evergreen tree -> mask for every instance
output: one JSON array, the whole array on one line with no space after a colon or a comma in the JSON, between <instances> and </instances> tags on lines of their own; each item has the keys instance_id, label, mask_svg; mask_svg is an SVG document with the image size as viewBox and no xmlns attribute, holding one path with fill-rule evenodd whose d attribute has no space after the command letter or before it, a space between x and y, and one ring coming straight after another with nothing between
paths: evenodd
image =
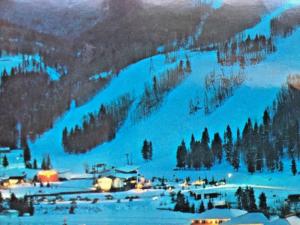
<instances>
[{"instance_id":1,"label":"evergreen tree","mask_svg":"<svg viewBox=\"0 0 300 225\"><path fill-rule=\"evenodd\" d=\"M255 154L255 170L261 172L263 168L263 151L261 145L261 137L259 137L263 134L261 134L257 123L255 123L253 131L252 144L253 148L253 152L251 152Z\"/></svg>"},{"instance_id":2,"label":"evergreen tree","mask_svg":"<svg viewBox=\"0 0 300 225\"><path fill-rule=\"evenodd\" d=\"M192 71L191 67L191 63L189 59L187 57L186 64L186 69L185 70L187 73L191 73Z\"/></svg>"},{"instance_id":3,"label":"evergreen tree","mask_svg":"<svg viewBox=\"0 0 300 225\"><path fill-rule=\"evenodd\" d=\"M256 158L256 171L260 171L261 172L263 168L263 164L264 158L263 160L264 155L263 157L263 152L261 147L257 147Z\"/></svg>"},{"instance_id":4,"label":"evergreen tree","mask_svg":"<svg viewBox=\"0 0 300 225\"><path fill-rule=\"evenodd\" d=\"M183 211L185 207L185 203L186 204L184 195L179 191L177 194L176 203L174 209L174 211Z\"/></svg>"},{"instance_id":5,"label":"evergreen tree","mask_svg":"<svg viewBox=\"0 0 300 225\"><path fill-rule=\"evenodd\" d=\"M153 152L152 142L149 143L148 157L149 160L152 160Z\"/></svg>"},{"instance_id":6,"label":"evergreen tree","mask_svg":"<svg viewBox=\"0 0 300 225\"><path fill-rule=\"evenodd\" d=\"M255 201L255 196L253 188L249 188L248 192L249 196L249 209L250 211L254 211L257 210L256 199Z\"/></svg>"},{"instance_id":7,"label":"evergreen tree","mask_svg":"<svg viewBox=\"0 0 300 225\"><path fill-rule=\"evenodd\" d=\"M34 214L34 210L35 211L32 198L31 198L29 203L29 207L28 212L30 215L31 216L35 215Z\"/></svg>"},{"instance_id":8,"label":"evergreen tree","mask_svg":"<svg viewBox=\"0 0 300 225\"><path fill-rule=\"evenodd\" d=\"M248 210L250 209L249 204L249 193L248 189L249 190L247 186L245 190L242 189L241 196L241 201L242 209Z\"/></svg>"},{"instance_id":9,"label":"evergreen tree","mask_svg":"<svg viewBox=\"0 0 300 225\"><path fill-rule=\"evenodd\" d=\"M192 166L192 161L191 152L187 151L186 160L186 166L189 168L193 167Z\"/></svg>"},{"instance_id":10,"label":"evergreen tree","mask_svg":"<svg viewBox=\"0 0 300 225\"><path fill-rule=\"evenodd\" d=\"M212 167L213 163L213 158L212 153L209 147L210 138L209 137L208 129L206 127L202 134L201 145L202 150L203 154L203 165L208 169L210 169Z\"/></svg>"},{"instance_id":11,"label":"evergreen tree","mask_svg":"<svg viewBox=\"0 0 300 225\"><path fill-rule=\"evenodd\" d=\"M51 159L50 160L50 156L48 153L46 161L46 165L48 170L52 168Z\"/></svg>"},{"instance_id":12,"label":"evergreen tree","mask_svg":"<svg viewBox=\"0 0 300 225\"><path fill-rule=\"evenodd\" d=\"M192 154L192 164L193 168L198 169L200 169L202 165L202 156L203 158L201 143L198 141L197 140L193 146L191 154Z\"/></svg>"},{"instance_id":13,"label":"evergreen tree","mask_svg":"<svg viewBox=\"0 0 300 225\"><path fill-rule=\"evenodd\" d=\"M235 195L237 199L237 205L238 209L242 209L242 204L243 190L241 187L239 187L236 192Z\"/></svg>"},{"instance_id":14,"label":"evergreen tree","mask_svg":"<svg viewBox=\"0 0 300 225\"><path fill-rule=\"evenodd\" d=\"M264 133L268 135L270 130L270 123L271 119L267 110L264 111L263 119Z\"/></svg>"},{"instance_id":15,"label":"evergreen tree","mask_svg":"<svg viewBox=\"0 0 300 225\"><path fill-rule=\"evenodd\" d=\"M241 143L240 131L241 130L237 129L237 139L235 144L234 147L232 159L232 165L235 170L238 171L240 167L240 159Z\"/></svg>"},{"instance_id":16,"label":"evergreen tree","mask_svg":"<svg viewBox=\"0 0 300 225\"><path fill-rule=\"evenodd\" d=\"M182 74L184 73L183 62L181 59L178 67L178 70L181 75Z\"/></svg>"},{"instance_id":17,"label":"evergreen tree","mask_svg":"<svg viewBox=\"0 0 300 225\"><path fill-rule=\"evenodd\" d=\"M147 160L148 152L148 141L146 140L145 139L143 144L142 151L142 155L144 160Z\"/></svg>"},{"instance_id":18,"label":"evergreen tree","mask_svg":"<svg viewBox=\"0 0 300 225\"><path fill-rule=\"evenodd\" d=\"M27 141L25 141L25 143L23 147L24 147L23 154L24 159L24 163L27 164L31 159L31 155L29 147L27 143Z\"/></svg>"},{"instance_id":19,"label":"evergreen tree","mask_svg":"<svg viewBox=\"0 0 300 225\"><path fill-rule=\"evenodd\" d=\"M142 155L144 160L152 160L153 149L152 148L152 142L147 142L149 141L145 140L144 141L142 149Z\"/></svg>"},{"instance_id":20,"label":"evergreen tree","mask_svg":"<svg viewBox=\"0 0 300 225\"><path fill-rule=\"evenodd\" d=\"M213 204L211 200L209 200L207 207L208 211L209 210L214 208Z\"/></svg>"},{"instance_id":21,"label":"evergreen tree","mask_svg":"<svg viewBox=\"0 0 300 225\"><path fill-rule=\"evenodd\" d=\"M246 159L247 164L247 168L249 173L253 174L255 171L255 155L252 154L254 153L249 151L247 154L247 161Z\"/></svg>"},{"instance_id":22,"label":"evergreen tree","mask_svg":"<svg viewBox=\"0 0 300 225\"><path fill-rule=\"evenodd\" d=\"M67 148L68 144L68 131L66 126L63 131L62 137L62 141L64 148Z\"/></svg>"},{"instance_id":23,"label":"evergreen tree","mask_svg":"<svg viewBox=\"0 0 300 225\"><path fill-rule=\"evenodd\" d=\"M273 172L274 171L279 160L279 155L277 154L275 149L269 141L265 141L263 145L265 152L266 164L268 169Z\"/></svg>"},{"instance_id":24,"label":"evergreen tree","mask_svg":"<svg viewBox=\"0 0 300 225\"><path fill-rule=\"evenodd\" d=\"M2 163L3 167L5 167L5 168L9 166L9 163L6 155L4 155Z\"/></svg>"},{"instance_id":25,"label":"evergreen tree","mask_svg":"<svg viewBox=\"0 0 300 225\"><path fill-rule=\"evenodd\" d=\"M195 213L195 205L193 203L190 208L190 213Z\"/></svg>"},{"instance_id":26,"label":"evergreen tree","mask_svg":"<svg viewBox=\"0 0 300 225\"><path fill-rule=\"evenodd\" d=\"M283 172L284 168L284 166L282 160L280 160L278 167L279 172Z\"/></svg>"},{"instance_id":27,"label":"evergreen tree","mask_svg":"<svg viewBox=\"0 0 300 225\"><path fill-rule=\"evenodd\" d=\"M268 209L267 204L267 199L265 193L262 192L259 197L259 209L266 214L267 214Z\"/></svg>"},{"instance_id":28,"label":"evergreen tree","mask_svg":"<svg viewBox=\"0 0 300 225\"><path fill-rule=\"evenodd\" d=\"M216 159L217 159L219 164L222 162L223 152L222 145L222 141L220 136L219 133L215 133L214 136L212 143L211 149L215 160Z\"/></svg>"},{"instance_id":29,"label":"evergreen tree","mask_svg":"<svg viewBox=\"0 0 300 225\"><path fill-rule=\"evenodd\" d=\"M37 162L37 160L35 158L33 164L33 169L38 169Z\"/></svg>"},{"instance_id":30,"label":"evergreen tree","mask_svg":"<svg viewBox=\"0 0 300 225\"><path fill-rule=\"evenodd\" d=\"M292 159L292 163L291 170L293 175L295 176L297 173L297 167L295 159Z\"/></svg>"},{"instance_id":31,"label":"evergreen tree","mask_svg":"<svg viewBox=\"0 0 300 225\"><path fill-rule=\"evenodd\" d=\"M47 163L45 158L43 158L41 166L42 170L48 170Z\"/></svg>"},{"instance_id":32,"label":"evergreen tree","mask_svg":"<svg viewBox=\"0 0 300 225\"><path fill-rule=\"evenodd\" d=\"M195 138L193 134L192 133L190 144L190 149L193 149L194 146L196 141L195 142Z\"/></svg>"},{"instance_id":33,"label":"evergreen tree","mask_svg":"<svg viewBox=\"0 0 300 225\"><path fill-rule=\"evenodd\" d=\"M238 171L240 167L240 157L239 148L236 146L235 145L233 152L232 160L230 161L232 161L232 165L236 172L237 171Z\"/></svg>"},{"instance_id":34,"label":"evergreen tree","mask_svg":"<svg viewBox=\"0 0 300 225\"><path fill-rule=\"evenodd\" d=\"M233 141L232 132L230 126L228 125L225 132L224 137L224 148L226 156L226 160L229 162L231 162L233 147Z\"/></svg>"},{"instance_id":35,"label":"evergreen tree","mask_svg":"<svg viewBox=\"0 0 300 225\"><path fill-rule=\"evenodd\" d=\"M3 198L1 190L0 192L0 206L1 208L1 203L2 205L4 199Z\"/></svg>"},{"instance_id":36,"label":"evergreen tree","mask_svg":"<svg viewBox=\"0 0 300 225\"><path fill-rule=\"evenodd\" d=\"M201 213L205 212L205 207L203 201L201 201L200 206L198 212Z\"/></svg>"},{"instance_id":37,"label":"evergreen tree","mask_svg":"<svg viewBox=\"0 0 300 225\"><path fill-rule=\"evenodd\" d=\"M185 143L183 140L181 144L178 148L177 151L177 167L182 168L184 168L186 166L187 152L186 148Z\"/></svg>"}]
</instances>

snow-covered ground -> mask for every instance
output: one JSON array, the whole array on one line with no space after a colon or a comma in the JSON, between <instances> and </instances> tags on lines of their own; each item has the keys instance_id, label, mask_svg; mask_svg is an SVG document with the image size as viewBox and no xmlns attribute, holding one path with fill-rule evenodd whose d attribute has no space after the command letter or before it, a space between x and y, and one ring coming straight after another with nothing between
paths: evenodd
<instances>
[{"instance_id":1,"label":"snow-covered ground","mask_svg":"<svg viewBox=\"0 0 300 225\"><path fill-rule=\"evenodd\" d=\"M82 123L83 119L88 113L98 111L101 104L109 103L125 93L132 93L137 103L144 89L144 84L151 81L153 74L149 73L150 63L154 65L154 75L159 75L175 64L165 64L165 55L159 55L143 60L124 69L118 76L113 79L106 89L100 92L92 99L82 106L73 108L56 121L53 127L34 142L30 146L33 151L33 155L39 159L45 154L55 155L53 162L55 167L61 169L82 170L84 163L94 163L105 162L117 165L123 165L126 161L125 153L129 153L133 158L133 162L142 165L145 169L153 168L165 170L174 167L177 146L184 138L188 143L192 132L198 139L204 128L208 127L211 135L215 132L223 132L229 123L234 131L238 128L242 128L249 116L255 121L260 121L263 112L266 107L271 106L281 85L285 82L287 76L300 71L299 62L300 58L298 41L300 36L299 29L293 35L285 39L281 38L276 39L277 52L268 56L264 61L257 65L246 67L244 71L247 79L243 86L236 90L234 95L212 113L206 116L202 109L193 115L189 113L189 101L198 96L203 99L203 82L205 75L215 70L218 74L225 70L226 75L239 71L238 66L222 67L216 62L216 52L203 52L184 50L172 54L177 55L177 60L184 59L188 54L192 65L192 73L176 88L166 96L161 107L147 118L137 123L131 121L131 115L119 131L113 141L101 145L85 155L69 155L64 153L61 140L64 127L70 128ZM141 146L144 139L151 140L154 147L153 162L144 165L140 152ZM269 24L263 21L245 33L264 34L264 30L269 30ZM268 21L290 7L284 6L264 17ZM133 104L132 113L136 104Z\"/></svg>"},{"instance_id":2,"label":"snow-covered ground","mask_svg":"<svg viewBox=\"0 0 300 225\"><path fill-rule=\"evenodd\" d=\"M47 215L42 213L31 218L32 217L10 218L12 219L4 218L0 218L3 225L13 224L28 225L56 225L63 224L64 219L68 225L76 225L80 224L95 225L103 224L104 225L111 225L120 224L124 225L143 224L151 225L155 224L158 225L189 225L192 219L196 218L194 214L186 214L175 212L156 210L148 201L144 202L134 201L135 202L122 203L118 204L114 203L106 204L104 207L99 204L99 208L88 206L92 204L88 204L80 207L86 209L80 213L76 213L73 215L68 214L69 205L68 204L61 214L56 214L49 211ZM57 210L53 212L59 211Z\"/></svg>"},{"instance_id":3,"label":"snow-covered ground","mask_svg":"<svg viewBox=\"0 0 300 225\"><path fill-rule=\"evenodd\" d=\"M170 190L157 189L139 190L134 189L126 192L106 193L91 193L60 195L60 199L53 196L47 197L35 204L35 215L32 217L0 217L2 224L22 224L26 225L37 224L52 224L63 224L64 219L69 224L87 224L91 225L102 224L116 224L117 222L123 224L159 224L163 225L170 224L190 224L191 219L197 219L200 214L178 213L167 210L173 209L174 205L171 201ZM280 176L269 174L254 175L253 179L249 180L248 184L241 184L239 180L242 176L243 172L233 174L230 178L227 177L228 184L217 186L211 186L201 187L191 186L182 188L183 179L179 179L178 183L175 179L166 180L166 184L173 187L173 192L176 193L180 190L189 200L189 202L194 204L197 210L202 200L206 206L209 199L195 200L188 194L192 191L198 194L213 193L219 193L222 195L212 200L216 204L224 201L231 202L234 208L235 198L234 194L239 186L245 187L249 184L254 188L258 203L258 197L261 192L266 193L269 206L276 207L285 199L288 194L297 193L297 186L295 182L289 185L279 186L279 181L271 181L273 179L280 178ZM51 188L28 185L20 186L1 192L6 199L13 192L19 197L32 194L44 194L75 191L86 191L91 190L92 184L92 180L75 180L51 184ZM176 173L176 178L192 175L192 181L200 176L203 178L205 174L201 172L197 173L193 172L183 171ZM74 216L69 214L69 207L75 203L76 207ZM286 173L285 175L287 183L292 181L291 176ZM138 196L132 202L126 198L130 196ZM216 175L215 179L219 179L220 171ZM112 196L112 199L107 199L107 195ZM153 185L161 183L156 180ZM272 182L277 186L270 186ZM261 185L254 185L259 182ZM45 220L48 216L50 218Z\"/></svg>"}]
</instances>

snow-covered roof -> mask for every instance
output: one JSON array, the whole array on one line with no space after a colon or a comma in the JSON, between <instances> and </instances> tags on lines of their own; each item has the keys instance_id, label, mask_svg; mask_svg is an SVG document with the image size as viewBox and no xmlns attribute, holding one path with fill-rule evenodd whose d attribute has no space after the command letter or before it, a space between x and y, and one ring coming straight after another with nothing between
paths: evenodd
<instances>
[{"instance_id":1,"label":"snow-covered roof","mask_svg":"<svg viewBox=\"0 0 300 225\"><path fill-rule=\"evenodd\" d=\"M115 175L113 175L117 178L124 179L129 179L137 176L134 174L129 174L119 173L115 173Z\"/></svg>"},{"instance_id":2,"label":"snow-covered roof","mask_svg":"<svg viewBox=\"0 0 300 225\"><path fill-rule=\"evenodd\" d=\"M266 225L264 224L269 224L270 221L265 217L263 213L249 213L233 218L229 221L224 223L223 225L235 225L242 224L246 225L251 224L261 224Z\"/></svg>"},{"instance_id":3,"label":"snow-covered roof","mask_svg":"<svg viewBox=\"0 0 300 225\"><path fill-rule=\"evenodd\" d=\"M290 223L285 219L277 219L275 220L271 221L266 225L290 225Z\"/></svg>"},{"instance_id":4,"label":"snow-covered roof","mask_svg":"<svg viewBox=\"0 0 300 225\"><path fill-rule=\"evenodd\" d=\"M0 182L3 181L5 181L9 179L9 177L7 176L2 176L4 177L0 177Z\"/></svg>"},{"instance_id":5,"label":"snow-covered roof","mask_svg":"<svg viewBox=\"0 0 300 225\"><path fill-rule=\"evenodd\" d=\"M245 211L237 209L219 209L216 208L206 211L205 212L200 214L199 219L230 219L243 215L247 213L247 211Z\"/></svg>"},{"instance_id":6,"label":"snow-covered roof","mask_svg":"<svg viewBox=\"0 0 300 225\"><path fill-rule=\"evenodd\" d=\"M300 218L296 216L292 216L282 219L279 218L279 219L274 220L267 224L268 225L299 225L300 223Z\"/></svg>"},{"instance_id":7,"label":"snow-covered roof","mask_svg":"<svg viewBox=\"0 0 300 225\"><path fill-rule=\"evenodd\" d=\"M290 225L299 225L300 223L300 218L296 216L292 216L285 219L289 222Z\"/></svg>"},{"instance_id":8,"label":"snow-covered roof","mask_svg":"<svg viewBox=\"0 0 300 225\"><path fill-rule=\"evenodd\" d=\"M128 173L137 171L139 168L138 166L128 165L122 167L116 168L116 172L117 171Z\"/></svg>"}]
</instances>

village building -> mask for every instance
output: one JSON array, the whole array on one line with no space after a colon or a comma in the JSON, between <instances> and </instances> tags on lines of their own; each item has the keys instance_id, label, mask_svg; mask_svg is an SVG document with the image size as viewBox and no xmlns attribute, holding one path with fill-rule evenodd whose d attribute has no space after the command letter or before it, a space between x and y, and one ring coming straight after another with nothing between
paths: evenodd
<instances>
[{"instance_id":1,"label":"village building","mask_svg":"<svg viewBox=\"0 0 300 225\"><path fill-rule=\"evenodd\" d=\"M110 168L105 165L105 169L103 168L104 164L101 164L101 169L97 170L99 177L100 178L96 179L95 186L96 189L102 191L106 192L113 191L123 191L137 188L138 189L144 189L152 187L150 181L148 181L138 173L138 167L130 165L129 165L122 167L116 168L112 167Z\"/></svg>"},{"instance_id":2,"label":"village building","mask_svg":"<svg viewBox=\"0 0 300 225\"><path fill-rule=\"evenodd\" d=\"M262 213L257 212L255 213L247 213L237 217L233 218L227 222L226 222L222 225L268 225L270 222L266 216Z\"/></svg>"},{"instance_id":3,"label":"village building","mask_svg":"<svg viewBox=\"0 0 300 225\"><path fill-rule=\"evenodd\" d=\"M116 173L128 174L137 175L138 175L138 171L139 167L138 166L130 165L125 165L127 166L120 167L115 169Z\"/></svg>"},{"instance_id":4,"label":"village building","mask_svg":"<svg viewBox=\"0 0 300 225\"><path fill-rule=\"evenodd\" d=\"M41 170L43 171L39 171L37 175L38 181L43 183L47 183L58 182L59 180L59 176L57 171L55 170Z\"/></svg>"},{"instance_id":5,"label":"village building","mask_svg":"<svg viewBox=\"0 0 300 225\"><path fill-rule=\"evenodd\" d=\"M203 212L205 213L201 213L198 219L193 220L191 225L216 225L227 222L233 219L233 218L241 216L247 214L247 211L245 211L237 209L217 209L215 208L210 210Z\"/></svg>"},{"instance_id":6,"label":"village building","mask_svg":"<svg viewBox=\"0 0 300 225\"><path fill-rule=\"evenodd\" d=\"M300 209L300 194L290 194L292 195L288 195L287 201L289 205L290 205L295 209Z\"/></svg>"},{"instance_id":7,"label":"village building","mask_svg":"<svg viewBox=\"0 0 300 225\"><path fill-rule=\"evenodd\" d=\"M16 185L23 184L26 182L26 175L24 174L16 174L14 175L3 177L0 178L0 187L4 188L8 188L12 187Z\"/></svg>"},{"instance_id":8,"label":"village building","mask_svg":"<svg viewBox=\"0 0 300 225\"><path fill-rule=\"evenodd\" d=\"M102 177L98 179L97 180L95 186L97 190L101 190L102 191L107 192L111 191L113 182L113 179L108 177Z\"/></svg>"},{"instance_id":9,"label":"village building","mask_svg":"<svg viewBox=\"0 0 300 225\"><path fill-rule=\"evenodd\" d=\"M114 169L114 167L106 165L105 163L99 163L97 164L92 166L91 171L89 171L89 173L94 174L98 174L102 176L107 176L111 174L111 171L115 170Z\"/></svg>"},{"instance_id":10,"label":"village building","mask_svg":"<svg viewBox=\"0 0 300 225\"><path fill-rule=\"evenodd\" d=\"M207 183L203 180L199 180L201 179L194 181L192 184L192 185L197 186L202 186L206 184Z\"/></svg>"},{"instance_id":11,"label":"village building","mask_svg":"<svg viewBox=\"0 0 300 225\"><path fill-rule=\"evenodd\" d=\"M216 192L211 192L213 193L204 193L204 199L213 199L217 198L221 196L221 194Z\"/></svg>"}]
</instances>

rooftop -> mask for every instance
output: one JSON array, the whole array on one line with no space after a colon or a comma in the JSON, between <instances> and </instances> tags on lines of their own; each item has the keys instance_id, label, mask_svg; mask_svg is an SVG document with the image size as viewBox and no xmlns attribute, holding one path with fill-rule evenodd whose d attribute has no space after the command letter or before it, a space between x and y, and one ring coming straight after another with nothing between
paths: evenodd
<instances>
[{"instance_id":1,"label":"rooftop","mask_svg":"<svg viewBox=\"0 0 300 225\"><path fill-rule=\"evenodd\" d=\"M251 224L269 224L270 222L265 216L263 213L246 213L246 214L233 218L229 221L224 223L223 225L235 225L242 224L246 225Z\"/></svg>"},{"instance_id":2,"label":"rooftop","mask_svg":"<svg viewBox=\"0 0 300 225\"><path fill-rule=\"evenodd\" d=\"M205 212L200 214L199 219L230 219L243 215L247 213L247 211L245 211L237 209L219 209L216 208L206 211Z\"/></svg>"},{"instance_id":3,"label":"rooftop","mask_svg":"<svg viewBox=\"0 0 300 225\"><path fill-rule=\"evenodd\" d=\"M116 172L117 171L128 173L137 171L139 168L138 166L128 165L127 166L123 166L123 167L116 168Z\"/></svg>"}]
</instances>

